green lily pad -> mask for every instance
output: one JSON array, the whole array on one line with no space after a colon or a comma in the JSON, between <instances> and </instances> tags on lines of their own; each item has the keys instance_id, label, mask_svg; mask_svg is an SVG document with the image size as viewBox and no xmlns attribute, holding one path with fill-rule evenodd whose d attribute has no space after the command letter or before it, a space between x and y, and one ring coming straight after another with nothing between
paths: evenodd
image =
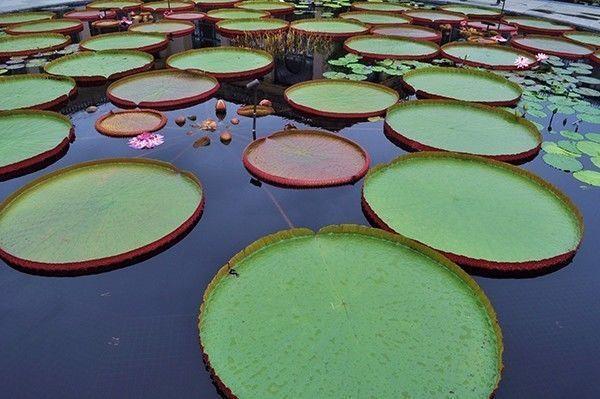
<instances>
[{"instance_id":1,"label":"green lily pad","mask_svg":"<svg viewBox=\"0 0 600 399\"><path fill-rule=\"evenodd\" d=\"M573 31L575 32L567 32L562 35L572 40L585 45L590 45L596 47L600 47L600 35L590 32Z\"/></svg>"},{"instance_id":2,"label":"green lily pad","mask_svg":"<svg viewBox=\"0 0 600 399\"><path fill-rule=\"evenodd\" d=\"M428 41L417 41L398 37L375 35L361 35L348 38L344 43L344 48L351 53L356 53L368 59L390 59L419 60L430 59L434 57L438 54L439 48L436 44Z\"/></svg>"},{"instance_id":3,"label":"green lily pad","mask_svg":"<svg viewBox=\"0 0 600 399\"><path fill-rule=\"evenodd\" d=\"M498 69L514 70L518 69L514 62L517 57L524 57L532 65L537 63L535 56L524 51L505 46L498 45L482 44L467 42L451 42L442 46L441 51L443 56L466 65L476 66L485 68ZM530 82L535 84L535 80Z\"/></svg>"},{"instance_id":4,"label":"green lily pad","mask_svg":"<svg viewBox=\"0 0 600 399\"><path fill-rule=\"evenodd\" d=\"M405 15L391 13L370 11L350 11L352 12L341 13L338 17L345 19L350 19L359 21L366 24L373 25L382 25L397 24L410 23L410 18L403 16Z\"/></svg>"},{"instance_id":5,"label":"green lily pad","mask_svg":"<svg viewBox=\"0 0 600 399\"><path fill-rule=\"evenodd\" d=\"M281 1L274 1L270 0L268 1L246 0L235 4L235 7L238 8L250 10L266 11L273 15L278 15L290 13L295 9L295 4Z\"/></svg>"},{"instance_id":6,"label":"green lily pad","mask_svg":"<svg viewBox=\"0 0 600 399\"><path fill-rule=\"evenodd\" d=\"M36 11L26 12L20 11L22 12L6 13L0 14L0 26L4 27L9 25L25 23L54 18L55 14L54 12Z\"/></svg>"},{"instance_id":7,"label":"green lily pad","mask_svg":"<svg viewBox=\"0 0 600 399\"><path fill-rule=\"evenodd\" d=\"M206 17L208 20L217 21L235 19L267 18L270 14L265 11L254 10L235 8L221 8L217 9L211 10L206 13Z\"/></svg>"},{"instance_id":8,"label":"green lily pad","mask_svg":"<svg viewBox=\"0 0 600 399\"><path fill-rule=\"evenodd\" d=\"M576 154L581 153L577 146L577 142L568 140L559 140L557 143L558 146L563 149L571 153L575 153Z\"/></svg>"},{"instance_id":9,"label":"green lily pad","mask_svg":"<svg viewBox=\"0 0 600 399\"><path fill-rule=\"evenodd\" d=\"M562 130L558 133L560 133L560 135L566 138L573 140L581 140L585 137L583 135L577 132L570 130Z\"/></svg>"},{"instance_id":10,"label":"green lily pad","mask_svg":"<svg viewBox=\"0 0 600 399\"><path fill-rule=\"evenodd\" d=\"M539 110L533 109L528 109L527 112L528 114L538 118L546 118L547 116L548 115L544 112Z\"/></svg>"},{"instance_id":11,"label":"green lily pad","mask_svg":"<svg viewBox=\"0 0 600 399\"><path fill-rule=\"evenodd\" d=\"M578 117L580 120L594 124L600 124L600 115L588 114L579 114Z\"/></svg>"},{"instance_id":12,"label":"green lily pad","mask_svg":"<svg viewBox=\"0 0 600 399\"><path fill-rule=\"evenodd\" d=\"M399 13L414 8L407 4L401 4L389 2L378 2L362 1L352 3L352 10L369 11L373 11Z\"/></svg>"},{"instance_id":13,"label":"green lily pad","mask_svg":"<svg viewBox=\"0 0 600 399\"><path fill-rule=\"evenodd\" d=\"M600 143L600 133L587 133L586 135L585 133L585 138L591 141L598 143Z\"/></svg>"},{"instance_id":14,"label":"green lily pad","mask_svg":"<svg viewBox=\"0 0 600 399\"><path fill-rule=\"evenodd\" d=\"M437 24L457 24L467 19L464 14L451 12L442 10L415 9L414 10L405 11L404 14L412 18L414 22L430 24L434 23Z\"/></svg>"},{"instance_id":15,"label":"green lily pad","mask_svg":"<svg viewBox=\"0 0 600 399\"><path fill-rule=\"evenodd\" d=\"M63 103L76 92L76 83L72 78L55 76L44 74L28 74L22 75L0 76L0 110L11 110L32 108L37 109L49 109L57 106Z\"/></svg>"},{"instance_id":16,"label":"green lily pad","mask_svg":"<svg viewBox=\"0 0 600 399\"><path fill-rule=\"evenodd\" d=\"M137 9L142 5L142 1L134 0L97 0L93 1L85 6L89 9L108 10L122 10Z\"/></svg>"},{"instance_id":17,"label":"green lily pad","mask_svg":"<svg viewBox=\"0 0 600 399\"><path fill-rule=\"evenodd\" d=\"M166 20L166 19L158 22L148 23L142 23L133 25L128 29L132 32L149 33L158 33L167 35L170 37L179 37L191 35L195 29L194 23L187 21Z\"/></svg>"},{"instance_id":18,"label":"green lily pad","mask_svg":"<svg viewBox=\"0 0 600 399\"><path fill-rule=\"evenodd\" d=\"M573 173L573 176L578 180L590 185L600 187L600 172L588 170L582 170Z\"/></svg>"},{"instance_id":19,"label":"green lily pad","mask_svg":"<svg viewBox=\"0 0 600 399\"><path fill-rule=\"evenodd\" d=\"M16 35L20 34L43 33L52 33L65 34L65 35L82 31L83 27L82 22L76 19L46 19L44 20L35 21L22 24L14 25L9 26L6 30L7 33Z\"/></svg>"},{"instance_id":20,"label":"green lily pad","mask_svg":"<svg viewBox=\"0 0 600 399\"><path fill-rule=\"evenodd\" d=\"M354 35L366 33L369 29L369 26L357 20L338 18L328 18L326 19L302 19L294 21L290 24L290 29L299 33L306 34L342 38L346 38Z\"/></svg>"},{"instance_id":21,"label":"green lily pad","mask_svg":"<svg viewBox=\"0 0 600 399\"><path fill-rule=\"evenodd\" d=\"M168 44L168 40L165 34L159 33L146 33L131 31L123 32L109 33L93 36L81 42L80 47L85 50L95 51L108 50L134 50L145 51L151 53L165 49Z\"/></svg>"},{"instance_id":22,"label":"green lily pad","mask_svg":"<svg viewBox=\"0 0 600 399\"><path fill-rule=\"evenodd\" d=\"M600 97L600 91L591 88L585 87L578 87L572 90L575 92L581 94L588 97Z\"/></svg>"},{"instance_id":23,"label":"green lily pad","mask_svg":"<svg viewBox=\"0 0 600 399\"><path fill-rule=\"evenodd\" d=\"M269 18L254 18L250 19L227 19L216 22L216 29L223 35L230 37L260 34L260 35L273 34L287 29L290 24L286 21L281 19ZM276 4L283 4L281 3L273 3Z\"/></svg>"},{"instance_id":24,"label":"green lily pad","mask_svg":"<svg viewBox=\"0 0 600 399\"><path fill-rule=\"evenodd\" d=\"M13 56L27 56L42 52L47 52L53 50L60 49L66 46L70 42L70 38L61 34L53 33L36 33L38 34L15 35L7 35L0 37L0 57L5 58L9 58Z\"/></svg>"},{"instance_id":25,"label":"green lily pad","mask_svg":"<svg viewBox=\"0 0 600 399\"><path fill-rule=\"evenodd\" d=\"M583 141L578 141L576 146L579 151L588 155L592 157L600 156L600 143L592 141L582 140Z\"/></svg>"},{"instance_id":26,"label":"green lily pad","mask_svg":"<svg viewBox=\"0 0 600 399\"><path fill-rule=\"evenodd\" d=\"M464 14L471 18L490 18L494 19L501 15L501 11L497 9L491 8L473 6L469 5L457 4L450 4L438 7L441 9L447 11Z\"/></svg>"},{"instance_id":27,"label":"green lily pad","mask_svg":"<svg viewBox=\"0 0 600 399\"><path fill-rule=\"evenodd\" d=\"M593 51L591 48L577 43L565 38L553 36L535 35L526 35L528 36L515 37L510 42L511 46L536 53L540 53L559 55L562 57L572 59L578 59L588 57Z\"/></svg>"},{"instance_id":28,"label":"green lily pad","mask_svg":"<svg viewBox=\"0 0 600 399\"><path fill-rule=\"evenodd\" d=\"M600 156L596 157L591 157L590 159L593 164L597 167L600 168Z\"/></svg>"},{"instance_id":29,"label":"green lily pad","mask_svg":"<svg viewBox=\"0 0 600 399\"><path fill-rule=\"evenodd\" d=\"M576 152L571 152L564 149L558 146L556 143L546 141L542 143L542 149L547 153L549 153L563 155L572 157L577 158L581 157L581 153L578 149Z\"/></svg>"},{"instance_id":30,"label":"green lily pad","mask_svg":"<svg viewBox=\"0 0 600 399\"><path fill-rule=\"evenodd\" d=\"M503 16L502 21L517 27L521 32L532 33L547 33L554 34L571 31L574 29L570 25L562 24L553 21L527 16Z\"/></svg>"},{"instance_id":31,"label":"green lily pad","mask_svg":"<svg viewBox=\"0 0 600 399\"><path fill-rule=\"evenodd\" d=\"M553 167L560 170L570 172L578 171L584 168L581 162L575 158L568 156L558 154L548 153L543 155L544 162Z\"/></svg>"}]
</instances>

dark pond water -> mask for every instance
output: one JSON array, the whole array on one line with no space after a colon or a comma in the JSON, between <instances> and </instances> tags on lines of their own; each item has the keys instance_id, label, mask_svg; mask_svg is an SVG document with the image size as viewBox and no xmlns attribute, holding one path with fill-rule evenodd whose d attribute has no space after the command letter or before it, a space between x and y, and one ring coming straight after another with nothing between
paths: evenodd
<instances>
[{"instance_id":1,"label":"dark pond water","mask_svg":"<svg viewBox=\"0 0 600 399\"><path fill-rule=\"evenodd\" d=\"M201 221L186 237L170 249L146 261L125 268L101 274L72 278L53 278L28 275L6 266L0 267L0 384L3 398L219 398L200 356L196 319L204 288L218 270L231 256L260 237L292 226L318 229L329 224L348 223L368 224L360 209L360 182L352 186L314 190L289 190L254 182L241 164L241 152L252 140L252 119L240 117L241 124L229 127L234 139L228 147L219 142L218 135L235 115L236 104L228 101L228 114L215 133L196 132L193 136L186 136L189 126L179 127L172 121L179 115L196 115L199 121L214 117L214 99L191 108L168 112L169 122L162 132L166 143L152 150L130 150L125 140L98 135L93 125L97 117L116 107L104 103L94 115L79 111L72 113L77 138L65 156L47 169L0 183L0 201L27 182L46 173L78 162L113 157L146 157L168 161L199 176L205 189L207 205ZM543 163L541 156L522 166L553 183L570 196L583 213L586 225L584 243L571 264L550 274L526 279L501 279L475 277L490 298L498 314L505 340L504 371L497 398L599 398L596 380L600 373L600 274L597 259L600 219L598 191ZM384 138L382 121L330 124L296 115L265 83L259 96L272 99L279 116L269 116L257 120L257 137L282 129L287 124L328 128L361 144L371 155L373 164L387 162L405 152ZM242 104L253 94L241 87L225 85L219 96ZM78 99L93 102L103 89L84 89ZM213 139L209 147L193 148L193 142L206 133ZM593 127L584 125L579 131L591 132Z\"/></svg>"}]
</instances>

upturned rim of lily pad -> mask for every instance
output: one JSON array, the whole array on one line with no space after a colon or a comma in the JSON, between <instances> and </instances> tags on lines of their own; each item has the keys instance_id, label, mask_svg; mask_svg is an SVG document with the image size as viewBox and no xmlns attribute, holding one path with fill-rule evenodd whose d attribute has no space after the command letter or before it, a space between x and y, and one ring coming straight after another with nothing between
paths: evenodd
<instances>
[{"instance_id":1,"label":"upturned rim of lily pad","mask_svg":"<svg viewBox=\"0 0 600 399\"><path fill-rule=\"evenodd\" d=\"M272 13L265 11L251 10L232 7L222 8L212 9L207 11L205 19L209 22L216 23L220 21L234 19L257 19L270 18ZM241 18L229 18L216 15L219 13L228 13L230 12L246 12L250 15L254 15L253 17Z\"/></svg>"},{"instance_id":2,"label":"upturned rim of lily pad","mask_svg":"<svg viewBox=\"0 0 600 399\"><path fill-rule=\"evenodd\" d=\"M483 44L464 41L462 42L450 42L441 46L441 55L445 58L449 59L457 63L461 63L466 65L491 69L496 70L505 70L509 71L514 70L525 70L530 69L540 64L535 55L521 49L497 44ZM453 55L448 51L457 47L466 47L472 49L473 51L491 49L496 49L501 51L514 53L514 56L509 63L503 64L495 64L481 61L477 61L467 58L461 58ZM514 60L519 56L527 58L531 61L526 67L520 68L515 64Z\"/></svg>"},{"instance_id":3,"label":"upturned rim of lily pad","mask_svg":"<svg viewBox=\"0 0 600 399\"><path fill-rule=\"evenodd\" d=\"M543 35L533 34L514 36L509 42L511 46L534 53L542 52L546 54L552 55L571 60L577 60L589 57L594 51L593 47L576 42L562 36ZM521 43L520 40L535 39L542 39L553 40L570 44L571 45L579 46L584 49L588 50L588 53L580 54L575 53L549 49L543 48L545 49L538 48Z\"/></svg>"},{"instance_id":4,"label":"upturned rim of lily pad","mask_svg":"<svg viewBox=\"0 0 600 399\"><path fill-rule=\"evenodd\" d=\"M146 52L135 50L101 50L99 51L84 51L63 56L48 63L44 66L44 71L50 75L59 76L69 76L75 80L80 85L96 85L100 84L134 74L150 70L154 63L154 57ZM141 58L145 58L145 64L138 67L113 73L108 76L96 75L62 75L51 72L52 68L63 63L75 62L79 59L89 57L94 57L98 55L114 55L117 60L123 56L129 55Z\"/></svg>"},{"instance_id":5,"label":"upturned rim of lily pad","mask_svg":"<svg viewBox=\"0 0 600 399\"><path fill-rule=\"evenodd\" d=\"M371 160L369 154L357 143L345 137L321 130L305 129L290 129L275 132L266 137L262 137L252 142L244 149L242 159L243 164L248 171L258 179L273 185L288 188L315 188L339 186L353 183L363 178L366 174L369 168ZM308 136L313 135L318 135L342 142L351 146L364 158L364 163L362 168L356 173L334 179L299 179L280 176L267 172L252 163L249 159L249 154L258 147L264 144L267 139L279 138L289 136L295 136L298 135Z\"/></svg>"},{"instance_id":6,"label":"upturned rim of lily pad","mask_svg":"<svg viewBox=\"0 0 600 399\"><path fill-rule=\"evenodd\" d=\"M22 16L26 14L33 14L37 17L29 21L9 22L0 22L0 27L5 27L16 24L35 21L46 20L55 18L56 13L48 11L28 11L22 12L16 11L14 12L0 13L0 18L7 16L15 16L19 15ZM41 18L37 18L38 15Z\"/></svg>"},{"instance_id":7,"label":"upturned rim of lily pad","mask_svg":"<svg viewBox=\"0 0 600 399\"><path fill-rule=\"evenodd\" d=\"M503 16L500 20L504 23L512 25L518 28L519 32L524 33L528 33L552 35L562 35L563 33L575 30L573 26L566 24L553 21L547 19L534 17L523 15L514 16ZM523 20L534 20L552 23L558 26L555 28L545 28L529 25Z\"/></svg>"},{"instance_id":8,"label":"upturned rim of lily pad","mask_svg":"<svg viewBox=\"0 0 600 399\"><path fill-rule=\"evenodd\" d=\"M146 158L108 158L75 164L42 176L28 183L3 200L0 204L0 213L23 195L30 189L63 174L77 169L106 164L117 163L123 163L144 164L169 169L176 173L184 176L197 185L201 193L201 198L193 213L178 227L170 233L155 241L130 251L116 255L83 261L59 263L50 263L21 258L11 254L0 247L0 257L10 265L25 272L42 275L63 276L73 276L97 273L114 269L136 262L170 247L191 230L200 218L203 212L205 201L204 189L201 182L193 173L179 169L173 164L158 160Z\"/></svg>"},{"instance_id":9,"label":"upturned rim of lily pad","mask_svg":"<svg viewBox=\"0 0 600 399\"><path fill-rule=\"evenodd\" d=\"M441 10L431 9L413 9L415 10L404 11L403 14L413 19L413 23L418 23L430 25L432 24L437 25L447 24L452 25L456 25L468 19L465 14ZM436 13L440 15L440 18L433 19L418 15L424 13ZM448 18L444 18L445 15Z\"/></svg>"},{"instance_id":10,"label":"upturned rim of lily pad","mask_svg":"<svg viewBox=\"0 0 600 399\"><path fill-rule=\"evenodd\" d=\"M20 35L36 33L55 33L65 35L69 35L83 31L83 24L81 20L73 18L64 18L56 19L52 19L42 20L11 25L4 31L11 35ZM20 30L21 28L25 28L41 24L52 22L60 23L64 21L70 22L72 26L62 27L58 27L53 29L49 29L41 31L36 31Z\"/></svg>"},{"instance_id":11,"label":"upturned rim of lily pad","mask_svg":"<svg viewBox=\"0 0 600 399\"><path fill-rule=\"evenodd\" d=\"M90 3L86 5L86 9L109 10L119 10L127 12L132 11L136 11L140 9L143 4L143 1L133 0L97 0ZM101 6L104 4L109 4L111 3L129 3L129 5L122 7L111 7Z\"/></svg>"},{"instance_id":12,"label":"upturned rim of lily pad","mask_svg":"<svg viewBox=\"0 0 600 399\"><path fill-rule=\"evenodd\" d=\"M245 19L230 19L218 21L216 24L216 29L222 36L230 38L242 35L255 35L272 34L286 31L291 26L289 22L282 19L270 18L261 18L257 19L251 18ZM251 30L239 29L228 27L228 25L234 26L238 23L243 23L252 22L255 21L259 21L262 23L266 23L274 25L273 27L256 29Z\"/></svg>"},{"instance_id":13,"label":"upturned rim of lily pad","mask_svg":"<svg viewBox=\"0 0 600 399\"><path fill-rule=\"evenodd\" d=\"M138 109L120 110L112 110L98 118L95 123L95 127L97 131L104 135L112 137L133 137L146 132L154 132L163 128L166 124L168 120L165 114L159 111L151 109L144 109L136 108ZM134 119L146 115L151 115L158 118L157 123L152 127L124 132L121 130L106 126L106 121L115 115L126 115L129 117Z\"/></svg>"},{"instance_id":14,"label":"upturned rim of lily pad","mask_svg":"<svg viewBox=\"0 0 600 399\"><path fill-rule=\"evenodd\" d=\"M206 14L202 12L198 11L182 11L180 12L175 12L165 15L165 19L169 20L182 21L188 21L192 22L199 21L205 18Z\"/></svg>"},{"instance_id":15,"label":"upturned rim of lily pad","mask_svg":"<svg viewBox=\"0 0 600 399\"><path fill-rule=\"evenodd\" d=\"M84 10L75 10L65 13L64 16L66 18L76 19L82 21L95 21L100 19L109 18L115 18L117 14L114 10L110 10L104 11L105 16L102 15L103 11L99 10L89 9Z\"/></svg>"},{"instance_id":16,"label":"upturned rim of lily pad","mask_svg":"<svg viewBox=\"0 0 600 399\"><path fill-rule=\"evenodd\" d=\"M235 3L239 2L241 0L222 0L212 1L194 0L195 4L202 10L208 10L222 8L233 8Z\"/></svg>"},{"instance_id":17,"label":"upturned rim of lily pad","mask_svg":"<svg viewBox=\"0 0 600 399\"><path fill-rule=\"evenodd\" d=\"M313 18L309 19L304 19L296 20L290 23L289 29L294 31L300 34L324 36L336 40L342 40L355 35L365 34L370 30L370 26L354 19L334 18L328 18L324 21L331 23L337 23L352 24L361 29L362 30L356 32L352 31L342 32L327 32L316 30L301 29L300 26L304 24L309 24L312 22L321 22L325 20L322 19Z\"/></svg>"},{"instance_id":18,"label":"upturned rim of lily pad","mask_svg":"<svg viewBox=\"0 0 600 399\"><path fill-rule=\"evenodd\" d=\"M207 47L189 50L171 55L167 58L166 63L167 67L172 69L197 71L214 77L219 80L224 81L247 79L252 79L261 77L273 70L274 66L274 57L269 53L263 50L242 47L226 46L221 46L217 47ZM217 72L198 69L193 68L189 69L181 69L173 65L173 61L190 56L194 57L200 55L205 55L207 56L211 53L217 53L224 52L251 53L259 55L270 61L268 63L259 67L237 72Z\"/></svg>"},{"instance_id":19,"label":"upturned rim of lily pad","mask_svg":"<svg viewBox=\"0 0 600 399\"><path fill-rule=\"evenodd\" d=\"M93 49L93 42L113 37L121 37L142 35L149 37L154 37L158 40L156 43L140 47L133 46L130 48L117 50L136 50L146 52L152 54L162 51L168 46L169 42L167 35L160 33L153 33L129 31L125 31L121 32L116 32L106 33L90 37L80 42L80 48L84 50L95 51L102 51ZM92 43L91 47L88 46Z\"/></svg>"},{"instance_id":20,"label":"upturned rim of lily pad","mask_svg":"<svg viewBox=\"0 0 600 399\"><path fill-rule=\"evenodd\" d=\"M195 4L190 1L178 0L173 2L169 8L167 1L153 1L147 2L142 4L141 10L143 11L161 13L172 10L173 12L188 11L193 11L195 8Z\"/></svg>"},{"instance_id":21,"label":"upturned rim of lily pad","mask_svg":"<svg viewBox=\"0 0 600 399\"><path fill-rule=\"evenodd\" d=\"M593 44L576 38L576 36L581 35L588 35L592 37L594 37L600 40L600 34L592 32L573 30L575 31L572 31L564 32L562 36L577 43L592 47L596 49L600 48L600 44Z\"/></svg>"},{"instance_id":22,"label":"upturned rim of lily pad","mask_svg":"<svg viewBox=\"0 0 600 399\"><path fill-rule=\"evenodd\" d=\"M350 19L358 21L363 23L370 27L376 26L394 25L404 23L408 24L412 23L412 18L402 13L395 13L375 11L370 11L363 10L359 11L352 11L346 12L339 14L339 18L346 19ZM376 15L401 19L403 21L388 22L390 23L381 22L377 23L363 22L358 17L362 15Z\"/></svg>"},{"instance_id":23,"label":"upturned rim of lily pad","mask_svg":"<svg viewBox=\"0 0 600 399\"><path fill-rule=\"evenodd\" d=\"M501 21L482 18L484 19L469 20L467 24L468 27L481 31L489 30L493 30L502 33L509 33L514 32L515 34L518 30L518 28L510 24L504 23ZM497 26L492 27L488 25L494 24Z\"/></svg>"},{"instance_id":24,"label":"upturned rim of lily pad","mask_svg":"<svg viewBox=\"0 0 600 399\"><path fill-rule=\"evenodd\" d=\"M404 11L415 9L407 3L380 2L364 1L358 1L352 3L350 9L353 11L377 11L391 13L401 13ZM387 10L369 8L369 6L374 4L386 6L391 7Z\"/></svg>"},{"instance_id":25,"label":"upturned rim of lily pad","mask_svg":"<svg viewBox=\"0 0 600 399\"><path fill-rule=\"evenodd\" d=\"M424 26L419 25L407 24L391 24L389 25L376 25L372 26L369 32L374 35L394 36L398 37L405 38L417 41L429 41L437 43L438 45L441 41L442 36L440 32L432 28ZM379 31L383 31L393 29L400 29L406 28L430 33L430 36L422 37L418 37L407 35L396 34L389 32L384 32L380 33Z\"/></svg>"},{"instance_id":26,"label":"upturned rim of lily pad","mask_svg":"<svg viewBox=\"0 0 600 399\"><path fill-rule=\"evenodd\" d=\"M402 77L401 83L405 89L414 94L421 99L439 99L460 100L460 99L443 96L415 88L405 81L412 76L426 73L437 72L452 73L479 76L501 83L512 88L519 93L517 97L496 101L471 101L485 105L504 106L511 106L518 103L523 93L523 89L520 85L509 80L492 72L472 69L468 69L449 67L438 67L434 66L414 69L405 73Z\"/></svg>"},{"instance_id":27,"label":"upturned rim of lily pad","mask_svg":"<svg viewBox=\"0 0 600 399\"><path fill-rule=\"evenodd\" d=\"M598 50L594 52L589 56L590 60L597 64L600 64L600 50Z\"/></svg>"},{"instance_id":28,"label":"upturned rim of lily pad","mask_svg":"<svg viewBox=\"0 0 600 399\"><path fill-rule=\"evenodd\" d=\"M72 87L69 91L53 99L41 103L37 103L23 109L29 109L44 110L55 109L60 107L77 94L77 86L75 81L73 78L64 76L57 76L44 73L38 74L24 74L5 76L0 76L0 82L6 80L11 80L15 81L20 80L32 80L45 79L66 82Z\"/></svg>"},{"instance_id":29,"label":"upturned rim of lily pad","mask_svg":"<svg viewBox=\"0 0 600 399\"><path fill-rule=\"evenodd\" d=\"M359 35L350 37L344 41L343 47L347 52L360 55L369 60L383 60L387 59L410 60L430 60L434 58L439 54L440 48L436 43L426 40L415 40L396 36L384 35L372 35ZM352 46L353 42L361 41L364 40L370 40L374 41L381 40L391 40L400 44L404 43L408 44L412 43L427 47L430 51L426 53L401 54L390 54L371 52L372 51L366 52L354 49Z\"/></svg>"},{"instance_id":30,"label":"upturned rim of lily pad","mask_svg":"<svg viewBox=\"0 0 600 399\"><path fill-rule=\"evenodd\" d=\"M29 34L0 36L0 42L4 41L21 40L24 38L32 38L32 39L44 37L51 37L62 40L61 43L51 46L40 48L34 48L15 51L4 51L0 52L0 60L16 56L28 56L40 53L53 51L62 49L71 43L71 37L56 33L33 33Z\"/></svg>"},{"instance_id":31,"label":"upturned rim of lily pad","mask_svg":"<svg viewBox=\"0 0 600 399\"><path fill-rule=\"evenodd\" d=\"M186 36L190 35L194 32L196 27L194 23L189 21L179 20L160 20L162 21L136 24L132 24L128 29L128 31L143 33L161 33L167 35L168 38L177 38ZM153 25L161 25L170 24L180 24L181 27L175 30L163 31L164 32L155 31L151 32L140 30L140 27L148 26Z\"/></svg>"},{"instance_id":32,"label":"upturned rim of lily pad","mask_svg":"<svg viewBox=\"0 0 600 399\"><path fill-rule=\"evenodd\" d=\"M284 15L292 13L295 9L295 4L283 1L263 0L244 0L238 2L234 4L234 8L237 8L251 10L258 10L255 8L247 7L248 4L267 4L276 5L279 7L275 9L272 8L264 9L272 15Z\"/></svg>"},{"instance_id":33,"label":"upturned rim of lily pad","mask_svg":"<svg viewBox=\"0 0 600 399\"><path fill-rule=\"evenodd\" d=\"M482 18L493 19L497 20L502 16L502 12L499 10L491 7L487 7L475 5L455 3L453 4L446 4L436 7L440 10L452 12L457 12L457 13L466 15L469 18ZM452 9L457 7L466 7L472 9L472 11L464 13L460 11L452 11Z\"/></svg>"},{"instance_id":34,"label":"upturned rim of lily pad","mask_svg":"<svg viewBox=\"0 0 600 399\"><path fill-rule=\"evenodd\" d=\"M427 152L417 152L399 156L390 162L379 164L370 169L364 180L361 192L361 206L366 218L372 225L389 232L398 234L380 218L370 206L364 194L364 187L369 182L369 177L381 170L414 158L453 158L466 161L477 162L498 168L508 169L511 173L525 178L547 190L550 194L556 196L573 214L578 222L579 240L574 248L564 253L544 259L519 262L495 261L487 259L478 259L437 249L438 252L452 261L474 272L502 276L515 276L535 274L553 269L566 264L573 258L580 246L584 235L584 224L583 215L569 197L552 184L531 172L517 166L504 162L478 156L453 152L425 151Z\"/></svg>"},{"instance_id":35,"label":"upturned rim of lily pad","mask_svg":"<svg viewBox=\"0 0 600 399\"><path fill-rule=\"evenodd\" d=\"M75 139L75 130L71 121L68 117L56 112L39 110L23 109L18 110L0 111L0 117L9 117L13 115L18 116L23 115L42 116L51 117L59 120L69 127L68 133L62 141L56 146L34 156L5 166L0 166L0 181L15 177L20 176L36 169L40 166L45 165L49 162L59 158L66 153L70 145Z\"/></svg>"},{"instance_id":36,"label":"upturned rim of lily pad","mask_svg":"<svg viewBox=\"0 0 600 399\"><path fill-rule=\"evenodd\" d=\"M409 138L400 131L391 126L388 122L387 115L399 108L408 108L417 106L428 105L442 106L447 105L458 105L498 115L511 122L516 122L525 127L535 139L537 143L536 147L517 153L493 155L474 154L470 154L492 159L499 161L517 164L525 162L534 158L540 151L543 138L539 131L532 122L524 118L518 116L501 108L477 103L456 100L444 99L427 99L423 100L410 101L396 104L388 108L384 125L384 134L395 144L413 151L429 151L452 152L460 153L460 151L451 151L431 146ZM464 120L465 124L468 124L468 120ZM470 153L463 152L465 155Z\"/></svg>"}]
</instances>

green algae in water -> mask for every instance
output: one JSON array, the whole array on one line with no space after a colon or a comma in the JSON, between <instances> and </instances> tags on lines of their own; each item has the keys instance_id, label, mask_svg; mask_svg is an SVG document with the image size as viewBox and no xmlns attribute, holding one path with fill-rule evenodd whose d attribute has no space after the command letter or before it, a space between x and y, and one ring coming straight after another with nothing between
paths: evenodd
<instances>
[{"instance_id":1,"label":"green algae in water","mask_svg":"<svg viewBox=\"0 0 600 399\"><path fill-rule=\"evenodd\" d=\"M329 226L316 234L307 229L288 230L261 239L233 258L217 275L206 290L199 320L199 328L202 346L215 373L237 398L293 397L299 398L366 397L389 398L412 397L446 397L451 390L458 398L488 398L499 381L502 349L501 336L491 306L474 281L454 265L430 250L397 236L363 226Z\"/></svg>"}]
</instances>

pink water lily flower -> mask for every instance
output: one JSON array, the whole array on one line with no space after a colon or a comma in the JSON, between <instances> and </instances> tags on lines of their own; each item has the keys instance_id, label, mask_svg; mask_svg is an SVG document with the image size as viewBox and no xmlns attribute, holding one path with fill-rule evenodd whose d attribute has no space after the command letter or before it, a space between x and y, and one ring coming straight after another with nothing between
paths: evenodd
<instances>
[{"instance_id":1,"label":"pink water lily flower","mask_svg":"<svg viewBox=\"0 0 600 399\"><path fill-rule=\"evenodd\" d=\"M460 22L460 26L465 27L463 26L467 26L467 22L468 24L467 20L463 20L461 21Z\"/></svg>"},{"instance_id":2,"label":"pink water lily flower","mask_svg":"<svg viewBox=\"0 0 600 399\"><path fill-rule=\"evenodd\" d=\"M127 18L128 17L123 17L120 22L120 25L124 27L127 27L132 24L132 21Z\"/></svg>"},{"instance_id":3,"label":"pink water lily flower","mask_svg":"<svg viewBox=\"0 0 600 399\"><path fill-rule=\"evenodd\" d=\"M154 133L144 132L132 138L128 142L130 147L136 149L153 148L164 143L164 136L159 134Z\"/></svg>"},{"instance_id":4,"label":"pink water lily flower","mask_svg":"<svg viewBox=\"0 0 600 399\"><path fill-rule=\"evenodd\" d=\"M503 36L499 35L495 35L495 36L490 37L490 39L495 41L496 42L500 42L500 43L508 41Z\"/></svg>"},{"instance_id":5,"label":"pink water lily flower","mask_svg":"<svg viewBox=\"0 0 600 399\"><path fill-rule=\"evenodd\" d=\"M522 56L518 56L515 60L514 63L517 67L519 69L526 68L531 64L530 60L526 57Z\"/></svg>"},{"instance_id":6,"label":"pink water lily flower","mask_svg":"<svg viewBox=\"0 0 600 399\"><path fill-rule=\"evenodd\" d=\"M167 10L162 14L166 17L172 14L173 14L173 10L169 9L170 10Z\"/></svg>"},{"instance_id":7,"label":"pink water lily flower","mask_svg":"<svg viewBox=\"0 0 600 399\"><path fill-rule=\"evenodd\" d=\"M544 53L538 53L536 56L537 61L541 62L542 61L546 60L550 57Z\"/></svg>"}]
</instances>

